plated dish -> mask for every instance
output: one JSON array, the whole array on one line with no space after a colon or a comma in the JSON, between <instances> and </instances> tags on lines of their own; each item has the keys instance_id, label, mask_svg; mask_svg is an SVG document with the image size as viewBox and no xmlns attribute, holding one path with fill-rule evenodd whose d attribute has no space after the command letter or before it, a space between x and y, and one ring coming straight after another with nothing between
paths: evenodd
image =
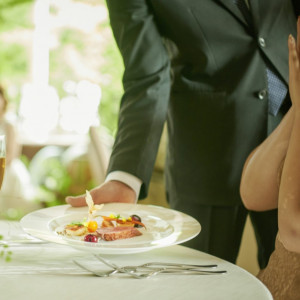
<instances>
[{"instance_id":1,"label":"plated dish","mask_svg":"<svg viewBox=\"0 0 300 300\"><path fill-rule=\"evenodd\" d=\"M142 227L137 229L143 234L130 238L111 241L100 240L96 243L86 242L81 238L60 234L67 224L83 220L87 217L87 207L74 208L69 205L64 205L47 208L35 211L23 217L20 222L25 232L37 238L51 242L72 246L80 250L101 254L128 254L148 251L153 249L182 243L193 238L200 233L201 227L198 221L186 214L170 209L157 206L137 204L115 203L104 204L99 214L103 216L120 215L127 218L133 215L138 215L141 219L146 228Z\"/></svg>"}]
</instances>

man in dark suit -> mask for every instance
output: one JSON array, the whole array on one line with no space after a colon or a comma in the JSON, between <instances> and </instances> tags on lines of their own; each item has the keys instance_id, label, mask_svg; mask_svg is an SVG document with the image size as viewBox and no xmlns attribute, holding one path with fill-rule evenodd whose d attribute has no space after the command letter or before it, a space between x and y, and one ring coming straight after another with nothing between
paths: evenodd
<instances>
[{"instance_id":1,"label":"man in dark suit","mask_svg":"<svg viewBox=\"0 0 300 300\"><path fill-rule=\"evenodd\" d=\"M168 125L168 145L166 167L166 181L167 197L172 208L185 212L198 219L202 226L202 233L191 241L187 245L235 262L238 252L247 212L241 202L239 188L242 167L247 156L277 125L291 103L287 94L288 74L288 61L287 38L290 33L295 34L296 24L295 11L291 0L245 0L171 0L107 0L112 29L124 61L125 69L123 80L124 92L121 103L118 131L110 161L106 183L90 192L96 202L133 202L146 196L164 123ZM277 211L270 211L266 213L250 213L258 243L260 268L264 268L273 249L277 226ZM84 205L83 197L76 198L70 197L66 201L74 206ZM277 98L274 105L271 98Z\"/></svg>"}]
</instances>

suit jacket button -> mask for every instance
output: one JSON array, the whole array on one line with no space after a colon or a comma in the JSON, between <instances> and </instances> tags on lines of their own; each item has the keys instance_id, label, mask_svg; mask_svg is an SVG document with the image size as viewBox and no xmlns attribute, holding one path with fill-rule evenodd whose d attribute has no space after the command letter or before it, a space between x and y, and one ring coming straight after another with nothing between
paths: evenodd
<instances>
[{"instance_id":1,"label":"suit jacket button","mask_svg":"<svg viewBox=\"0 0 300 300\"><path fill-rule=\"evenodd\" d=\"M266 43L264 38L260 37L259 36L258 41L259 45L263 48L266 47Z\"/></svg>"},{"instance_id":2,"label":"suit jacket button","mask_svg":"<svg viewBox=\"0 0 300 300\"><path fill-rule=\"evenodd\" d=\"M258 97L261 101L262 100L266 97L267 93L268 92L264 89L258 92Z\"/></svg>"}]
</instances>

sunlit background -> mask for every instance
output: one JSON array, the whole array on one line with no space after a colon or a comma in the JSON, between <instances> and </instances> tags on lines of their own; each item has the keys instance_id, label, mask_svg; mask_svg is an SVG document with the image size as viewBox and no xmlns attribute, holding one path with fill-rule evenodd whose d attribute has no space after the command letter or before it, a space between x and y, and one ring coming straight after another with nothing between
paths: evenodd
<instances>
[{"instance_id":1,"label":"sunlit background","mask_svg":"<svg viewBox=\"0 0 300 300\"><path fill-rule=\"evenodd\" d=\"M0 84L6 91L9 102L6 118L15 125L21 149L18 172L26 184L21 183L22 195L12 190L12 184L7 192L5 188L0 192L1 214L9 218L18 218L24 213L20 209L21 196L26 203L26 208L32 200L39 205L46 206L64 203L64 196L71 194L81 194L87 189L97 185L104 179L94 174L89 162L91 149L90 128L96 128L108 156L116 129L120 98L122 94L121 78L123 71L122 61L114 41L109 23L105 0L0 0ZM14 206L13 201L19 201Z\"/></svg>"},{"instance_id":2,"label":"sunlit background","mask_svg":"<svg viewBox=\"0 0 300 300\"><path fill-rule=\"evenodd\" d=\"M111 135L115 132L116 124L116 116L118 109L118 104L122 90L120 79L122 71L122 63L114 43L109 25L107 9L104 1L47 0L23 1L3 0L0 6L0 21L4 25L0 34L1 50L0 80L2 85L6 86L8 95L15 101L15 106L10 108L20 117L22 129L28 138L39 141L44 139L55 130L81 134L87 132L88 125L98 125L101 121ZM80 123L78 113L80 111Z\"/></svg>"}]
</instances>

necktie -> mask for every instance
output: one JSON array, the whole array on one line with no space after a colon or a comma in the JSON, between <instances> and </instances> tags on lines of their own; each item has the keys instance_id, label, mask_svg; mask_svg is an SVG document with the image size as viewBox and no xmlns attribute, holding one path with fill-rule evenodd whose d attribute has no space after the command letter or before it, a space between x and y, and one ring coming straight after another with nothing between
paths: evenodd
<instances>
[{"instance_id":1,"label":"necktie","mask_svg":"<svg viewBox=\"0 0 300 300\"><path fill-rule=\"evenodd\" d=\"M286 96L287 92L287 87L285 83L281 79L275 69L267 59L265 59L266 73L268 87L269 109L269 113L276 116ZM234 2L240 10L248 22L251 16L248 5L246 4L245 0L234 0Z\"/></svg>"}]
</instances>

